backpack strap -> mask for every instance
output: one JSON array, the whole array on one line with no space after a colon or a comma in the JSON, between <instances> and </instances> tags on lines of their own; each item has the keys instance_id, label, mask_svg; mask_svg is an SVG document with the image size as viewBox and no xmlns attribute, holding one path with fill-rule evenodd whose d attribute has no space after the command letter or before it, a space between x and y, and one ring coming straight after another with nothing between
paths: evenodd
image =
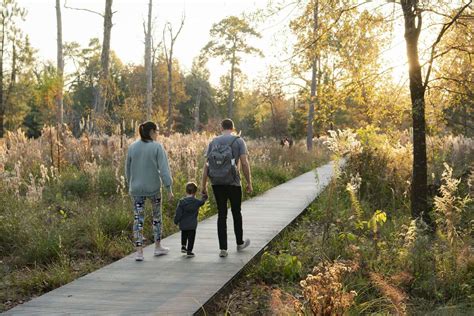
<instances>
[{"instance_id":1,"label":"backpack strap","mask_svg":"<svg viewBox=\"0 0 474 316\"><path fill-rule=\"evenodd\" d=\"M232 146L237 139L241 137L239 136L235 136L235 137L232 142L231 142L229 146L230 146L232 153L232 158L235 159L234 155L233 154Z\"/></svg>"}]
</instances>

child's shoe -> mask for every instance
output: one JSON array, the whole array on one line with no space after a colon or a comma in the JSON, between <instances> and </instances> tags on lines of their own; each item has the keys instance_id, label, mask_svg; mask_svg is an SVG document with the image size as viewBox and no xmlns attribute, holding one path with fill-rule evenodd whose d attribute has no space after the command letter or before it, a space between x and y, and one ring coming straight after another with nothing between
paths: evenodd
<instances>
[{"instance_id":1,"label":"child's shoe","mask_svg":"<svg viewBox=\"0 0 474 316\"><path fill-rule=\"evenodd\" d=\"M187 253L186 257L189 258L191 258L195 256L196 255L192 252L187 252Z\"/></svg>"},{"instance_id":2,"label":"child's shoe","mask_svg":"<svg viewBox=\"0 0 474 316\"><path fill-rule=\"evenodd\" d=\"M187 253L186 245L185 247L184 244L181 248L181 253Z\"/></svg>"},{"instance_id":3,"label":"child's shoe","mask_svg":"<svg viewBox=\"0 0 474 316\"><path fill-rule=\"evenodd\" d=\"M143 261L144 259L143 253L141 252L136 252L135 259L135 261Z\"/></svg>"}]
</instances>

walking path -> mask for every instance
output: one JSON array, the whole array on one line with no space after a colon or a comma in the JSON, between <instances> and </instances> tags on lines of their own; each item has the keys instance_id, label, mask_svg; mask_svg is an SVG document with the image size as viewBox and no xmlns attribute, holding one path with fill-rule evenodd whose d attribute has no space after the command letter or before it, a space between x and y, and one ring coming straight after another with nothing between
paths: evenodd
<instances>
[{"instance_id":1,"label":"walking path","mask_svg":"<svg viewBox=\"0 0 474 316\"><path fill-rule=\"evenodd\" d=\"M260 253L268 243L292 222L319 194L330 181L333 175L332 162L295 178L266 192L258 197L245 201L242 205L244 236L251 239L251 245L242 252L236 252L231 213L229 211L228 222L229 256L225 258L218 257L217 216L213 216L199 223L194 250L196 257L190 259L183 257L180 251L180 233L173 234L162 241L163 245L170 247L172 251L167 255L153 258L153 245L144 250L145 262L134 262L134 255L130 255L83 277L6 312L7 315L126 315L190 315L196 312L238 274L250 260Z\"/></svg>"}]
</instances>

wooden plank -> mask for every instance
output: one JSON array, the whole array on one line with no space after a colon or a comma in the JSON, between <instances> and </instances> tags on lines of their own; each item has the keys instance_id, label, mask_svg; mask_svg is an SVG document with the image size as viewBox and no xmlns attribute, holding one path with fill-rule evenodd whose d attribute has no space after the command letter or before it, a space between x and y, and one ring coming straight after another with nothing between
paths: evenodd
<instances>
[{"instance_id":1,"label":"wooden plank","mask_svg":"<svg viewBox=\"0 0 474 316\"><path fill-rule=\"evenodd\" d=\"M7 311L5 315L128 315L132 314L149 315L190 315L198 312L203 305L224 287L290 223L313 201L329 182L332 177L332 164L328 164L293 179L243 203L242 208L244 236L251 239L251 246L241 252L236 252L231 211L229 210L227 223L229 254L226 258L218 257L217 216L213 216L199 223L194 251L197 257L185 258L180 252L180 233L173 234L162 241L165 246L169 246L171 250L167 256L153 257L153 245L144 249L145 262L135 262L133 254L78 279L70 283Z\"/></svg>"}]
</instances>

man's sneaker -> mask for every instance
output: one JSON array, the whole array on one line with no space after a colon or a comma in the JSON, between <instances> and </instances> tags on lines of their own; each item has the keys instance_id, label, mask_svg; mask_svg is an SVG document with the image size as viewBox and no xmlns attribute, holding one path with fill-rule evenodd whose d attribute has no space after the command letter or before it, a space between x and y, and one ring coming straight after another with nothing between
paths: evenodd
<instances>
[{"instance_id":1,"label":"man's sneaker","mask_svg":"<svg viewBox=\"0 0 474 316\"><path fill-rule=\"evenodd\" d=\"M141 253L137 252L135 256L135 261L143 261L144 259L143 253Z\"/></svg>"},{"instance_id":2,"label":"man's sneaker","mask_svg":"<svg viewBox=\"0 0 474 316\"><path fill-rule=\"evenodd\" d=\"M157 256L159 256L167 254L169 252L169 248L161 246L162 247L156 247L154 251L154 255Z\"/></svg>"},{"instance_id":3,"label":"man's sneaker","mask_svg":"<svg viewBox=\"0 0 474 316\"><path fill-rule=\"evenodd\" d=\"M186 257L189 258L191 258L195 256L195 254L191 252L187 252L187 253Z\"/></svg>"},{"instance_id":4,"label":"man's sneaker","mask_svg":"<svg viewBox=\"0 0 474 316\"><path fill-rule=\"evenodd\" d=\"M181 253L187 253L187 250L185 246L182 246L181 249Z\"/></svg>"},{"instance_id":5,"label":"man's sneaker","mask_svg":"<svg viewBox=\"0 0 474 316\"><path fill-rule=\"evenodd\" d=\"M237 245L237 251L240 251L246 248L250 245L250 239L246 238L248 239L245 239L244 243L239 245Z\"/></svg>"},{"instance_id":6,"label":"man's sneaker","mask_svg":"<svg viewBox=\"0 0 474 316\"><path fill-rule=\"evenodd\" d=\"M227 250L221 249L219 255L219 257L227 257L228 253Z\"/></svg>"}]
</instances>

